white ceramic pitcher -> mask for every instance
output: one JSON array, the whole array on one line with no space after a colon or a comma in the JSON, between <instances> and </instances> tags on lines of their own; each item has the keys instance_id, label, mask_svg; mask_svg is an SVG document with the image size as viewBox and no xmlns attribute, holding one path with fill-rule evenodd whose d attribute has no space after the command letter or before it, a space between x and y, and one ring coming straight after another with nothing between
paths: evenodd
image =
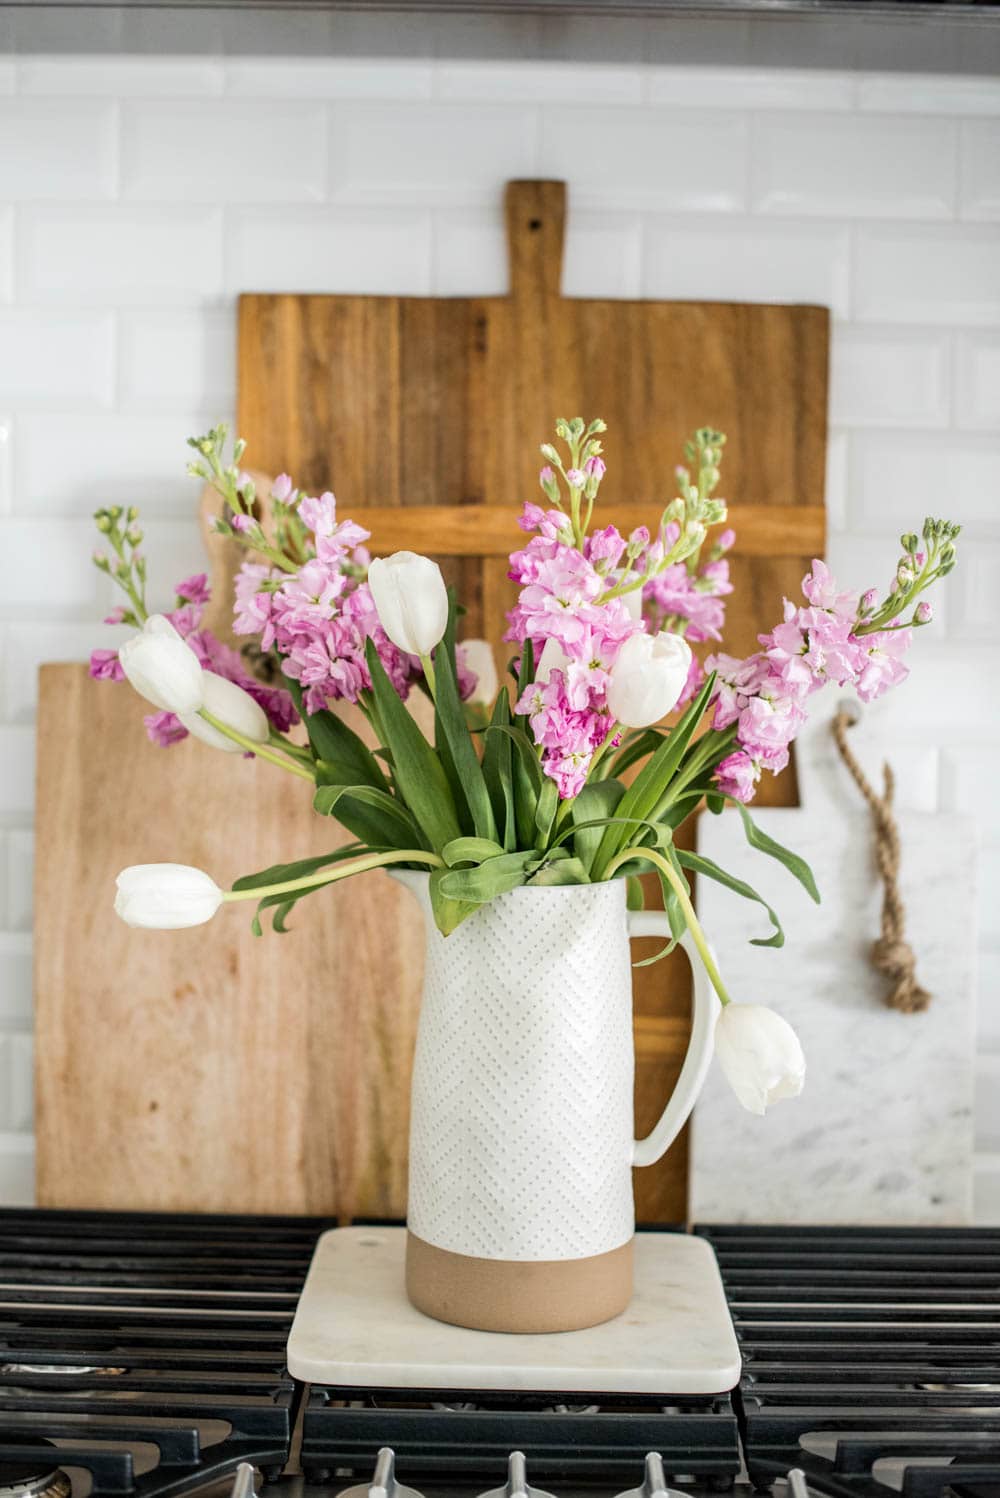
<instances>
[{"instance_id":1,"label":"white ceramic pitcher","mask_svg":"<svg viewBox=\"0 0 1000 1498\"><path fill-rule=\"evenodd\" d=\"M589 885L522 887L492 899L445 939L433 923L426 874L406 871L396 875L422 902L426 929L425 975L413 1076L409 1169L407 1288L414 1305L439 1319L482 1329L516 1331L565 1330L598 1323L623 1311L631 1295L634 1216L631 1169L658 1161L683 1126L695 1102L710 1062L718 1003L688 935L682 939L694 972L693 1028L689 1049L676 1087L654 1129L644 1140L634 1141L631 936L670 936L664 912L628 913L624 879Z\"/></svg>"}]
</instances>

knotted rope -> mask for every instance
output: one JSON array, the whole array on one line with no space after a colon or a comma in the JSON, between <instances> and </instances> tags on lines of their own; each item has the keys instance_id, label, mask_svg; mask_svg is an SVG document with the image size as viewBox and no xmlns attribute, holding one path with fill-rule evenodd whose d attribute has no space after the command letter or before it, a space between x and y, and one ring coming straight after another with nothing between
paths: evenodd
<instances>
[{"instance_id":1,"label":"knotted rope","mask_svg":"<svg viewBox=\"0 0 1000 1498\"><path fill-rule=\"evenodd\" d=\"M898 828L892 809L895 781L891 767L887 762L883 764L884 792L881 797L875 792L847 743L847 729L856 721L845 708L840 708L832 721L831 728L840 755L871 811L875 834L875 859L884 888L880 935L872 946L871 957L874 967L887 978L891 986L884 997L885 1005L907 1013L923 1011L929 1004L932 996L916 981L916 957L905 937L905 910L899 890L900 844Z\"/></svg>"}]
</instances>

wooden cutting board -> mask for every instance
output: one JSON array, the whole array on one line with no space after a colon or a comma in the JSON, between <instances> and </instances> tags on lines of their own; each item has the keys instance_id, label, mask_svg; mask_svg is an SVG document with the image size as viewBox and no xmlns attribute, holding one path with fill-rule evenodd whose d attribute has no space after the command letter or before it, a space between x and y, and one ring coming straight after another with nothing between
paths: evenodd
<instances>
[{"instance_id":1,"label":"wooden cutting board","mask_svg":"<svg viewBox=\"0 0 1000 1498\"><path fill-rule=\"evenodd\" d=\"M404 1213L409 1066L419 995L422 938L416 913L387 876L371 875L300 905L289 937L254 940L240 912L191 933L131 933L110 914L114 874L127 863L169 858L206 867L223 882L256 867L336 846L335 824L315 816L297 782L189 741L168 752L145 745L140 705L130 692L89 681L84 666L44 666L40 686L36 890L36 1043L38 1199L43 1205L398 1215ZM537 492L538 449L558 415L603 415L609 424L603 518L629 527L656 515L674 492L673 468L687 434L708 423L728 432L724 487L739 535L726 644L744 652L823 547L828 315L824 308L569 300L559 295L566 196L561 183L511 183L506 202L512 283L508 297L442 299L248 294L240 299L238 425L256 469L291 472L302 488L336 487L342 511L371 526L375 550L409 548L437 553L469 606L462 632L499 640L512 589L505 576L520 500ZM688 1035L687 987L682 959L637 973L637 1110L640 1129L650 1126L678 1072ZM687 1144L680 1142L662 1165L636 1175L640 1219L680 1220L686 1212ZM216 589L215 626L225 633L231 554L214 538L206 542ZM790 777L773 787L781 799L795 799Z\"/></svg>"}]
</instances>

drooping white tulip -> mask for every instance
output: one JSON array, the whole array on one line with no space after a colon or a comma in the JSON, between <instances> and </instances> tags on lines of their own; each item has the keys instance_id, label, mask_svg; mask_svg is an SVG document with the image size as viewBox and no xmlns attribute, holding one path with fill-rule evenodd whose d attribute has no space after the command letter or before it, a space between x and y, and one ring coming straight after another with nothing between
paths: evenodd
<instances>
[{"instance_id":1,"label":"drooping white tulip","mask_svg":"<svg viewBox=\"0 0 1000 1498\"><path fill-rule=\"evenodd\" d=\"M607 692L608 707L613 718L625 727L642 728L657 722L675 705L686 683L691 660L690 648L682 637L667 630L655 635L642 633L630 636L621 647L610 674Z\"/></svg>"},{"instance_id":2,"label":"drooping white tulip","mask_svg":"<svg viewBox=\"0 0 1000 1498\"><path fill-rule=\"evenodd\" d=\"M368 581L381 624L389 638L400 650L425 658L440 641L445 631L448 617L447 591L439 566L428 557L402 550L387 558L373 560L369 566Z\"/></svg>"},{"instance_id":3,"label":"drooping white tulip","mask_svg":"<svg viewBox=\"0 0 1000 1498\"><path fill-rule=\"evenodd\" d=\"M194 713L202 704L204 692L203 673L198 657L165 616L152 614L146 621L141 631L134 634L120 646L119 658L124 674L136 691L159 710L180 714Z\"/></svg>"},{"instance_id":4,"label":"drooping white tulip","mask_svg":"<svg viewBox=\"0 0 1000 1498\"><path fill-rule=\"evenodd\" d=\"M486 640L473 638L461 642L457 648L466 667L476 675L476 684L468 699L469 703L491 705L496 697L499 684L493 649Z\"/></svg>"},{"instance_id":5,"label":"drooping white tulip","mask_svg":"<svg viewBox=\"0 0 1000 1498\"><path fill-rule=\"evenodd\" d=\"M269 722L262 709L246 690L225 678L206 670L203 674L204 697L201 706L207 711L247 738L263 745L269 739ZM196 713L178 715L185 728L193 735L211 746L228 752L243 753L244 747L227 737Z\"/></svg>"},{"instance_id":6,"label":"drooping white tulip","mask_svg":"<svg viewBox=\"0 0 1000 1498\"><path fill-rule=\"evenodd\" d=\"M768 1105L782 1099L798 1096L803 1089L806 1063L800 1042L794 1030L782 1016L766 1006L742 1003L728 1003L722 1008L715 1025L715 1050L724 1073L743 1108L762 1116Z\"/></svg>"},{"instance_id":7,"label":"drooping white tulip","mask_svg":"<svg viewBox=\"0 0 1000 1498\"><path fill-rule=\"evenodd\" d=\"M207 873L194 867L171 863L157 863L127 867L118 876L114 910L127 925L148 929L182 929L203 924L213 917L223 900L223 892Z\"/></svg>"}]
</instances>

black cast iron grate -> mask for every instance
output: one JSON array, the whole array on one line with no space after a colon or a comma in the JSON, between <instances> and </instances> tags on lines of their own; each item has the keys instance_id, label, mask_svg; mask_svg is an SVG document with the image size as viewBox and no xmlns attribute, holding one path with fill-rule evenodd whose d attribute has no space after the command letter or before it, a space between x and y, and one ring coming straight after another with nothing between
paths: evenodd
<instances>
[{"instance_id":1,"label":"black cast iron grate","mask_svg":"<svg viewBox=\"0 0 1000 1498\"><path fill-rule=\"evenodd\" d=\"M310 1219L0 1210L0 1464L6 1477L52 1468L89 1473L92 1498L171 1498L231 1472L244 1460L273 1477L286 1465L298 1391L285 1368L285 1343L315 1240L329 1223Z\"/></svg>"},{"instance_id":2,"label":"black cast iron grate","mask_svg":"<svg viewBox=\"0 0 1000 1498\"><path fill-rule=\"evenodd\" d=\"M700 1228L716 1249L743 1356L743 1374L736 1398L750 1479L761 1489L796 1465L804 1471L810 1485L839 1498L886 1498L887 1463L895 1463L904 1498L937 1498L949 1489L968 1498L997 1490L1000 1479L1000 1230L735 1227Z\"/></svg>"}]
</instances>

